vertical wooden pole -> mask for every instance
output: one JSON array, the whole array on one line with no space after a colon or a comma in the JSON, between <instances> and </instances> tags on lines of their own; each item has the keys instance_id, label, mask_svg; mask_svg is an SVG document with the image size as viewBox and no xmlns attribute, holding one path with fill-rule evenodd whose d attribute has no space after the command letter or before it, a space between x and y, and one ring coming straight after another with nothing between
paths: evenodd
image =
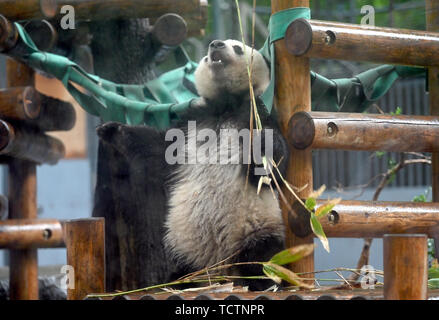
<instances>
[{"instance_id":1,"label":"vertical wooden pole","mask_svg":"<svg viewBox=\"0 0 439 320\"><path fill-rule=\"evenodd\" d=\"M88 293L101 293L105 292L105 231L104 218L90 218L88 219L82 219L65 221L63 226L64 236L64 240L67 250L67 264L74 268L70 271L68 275L74 279L74 288L67 288L67 300L77 300L84 299Z\"/></svg>"},{"instance_id":2,"label":"vertical wooden pole","mask_svg":"<svg viewBox=\"0 0 439 320\"><path fill-rule=\"evenodd\" d=\"M428 267L427 254L427 236L422 234L388 234L383 236L384 256L384 298L387 300L425 300L427 297L427 271Z\"/></svg>"},{"instance_id":3,"label":"vertical wooden pole","mask_svg":"<svg viewBox=\"0 0 439 320\"><path fill-rule=\"evenodd\" d=\"M33 219L37 218L36 176L36 164L27 161L15 159L9 165L9 219ZM38 262L36 249L26 249L24 250L10 250L10 300L38 300ZM8 58L6 66L7 80L7 87L24 86L34 86L34 74L33 70L23 64Z\"/></svg>"},{"instance_id":4,"label":"vertical wooden pole","mask_svg":"<svg viewBox=\"0 0 439 320\"><path fill-rule=\"evenodd\" d=\"M310 67L308 58L300 57L295 57L287 52L284 39L275 42L276 60L276 82L275 105L278 111L280 124L283 134L286 136L288 129L288 123L291 117L295 112L302 111L311 111ZM302 150L293 149L290 158L287 171L287 180L294 186L301 188L306 186L299 195L302 198L306 198L313 188L312 169L312 157L310 149ZM294 235L288 226L288 210L284 204L281 203L284 220L287 227L286 236L286 244L288 248L297 245L307 243L313 243L313 235L304 238L300 238ZM309 7L309 0L271 0L272 13L294 7ZM297 272L310 272L314 271L314 256L311 255L290 266ZM284 188L284 192L287 196L290 203L294 202L293 196Z\"/></svg>"},{"instance_id":5,"label":"vertical wooden pole","mask_svg":"<svg viewBox=\"0 0 439 320\"><path fill-rule=\"evenodd\" d=\"M439 67L430 67L428 71L429 96L430 114L433 115L439 115ZM428 31L439 32L439 1L435 0L426 0L426 25ZM439 202L439 153L432 153L432 198L433 202ZM439 234L434 238L435 244L435 248L436 258L439 258Z\"/></svg>"}]
</instances>

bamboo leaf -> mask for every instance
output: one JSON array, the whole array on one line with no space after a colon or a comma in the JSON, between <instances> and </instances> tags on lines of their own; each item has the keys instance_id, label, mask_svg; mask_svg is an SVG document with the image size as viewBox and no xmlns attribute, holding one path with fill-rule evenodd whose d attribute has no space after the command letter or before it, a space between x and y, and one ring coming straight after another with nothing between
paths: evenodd
<instances>
[{"instance_id":1,"label":"bamboo leaf","mask_svg":"<svg viewBox=\"0 0 439 320\"><path fill-rule=\"evenodd\" d=\"M429 279L428 282L428 287L431 289L439 289L439 278L432 278L434 279Z\"/></svg>"},{"instance_id":2,"label":"bamboo leaf","mask_svg":"<svg viewBox=\"0 0 439 320\"><path fill-rule=\"evenodd\" d=\"M318 217L313 213L311 213L311 217L310 221L312 230L317 237L318 237L322 244L324 248L328 253L330 252L329 243L327 238L319 221Z\"/></svg>"},{"instance_id":3,"label":"bamboo leaf","mask_svg":"<svg viewBox=\"0 0 439 320\"><path fill-rule=\"evenodd\" d=\"M310 211L312 211L316 205L316 200L317 199L310 197L306 199L305 204L306 208Z\"/></svg>"},{"instance_id":4,"label":"bamboo leaf","mask_svg":"<svg viewBox=\"0 0 439 320\"><path fill-rule=\"evenodd\" d=\"M320 218L324 216L330 212L334 207L336 205L341 202L341 198L338 198L330 200L318 208L317 209L315 213L315 216L319 218Z\"/></svg>"},{"instance_id":5,"label":"bamboo leaf","mask_svg":"<svg viewBox=\"0 0 439 320\"><path fill-rule=\"evenodd\" d=\"M274 281L278 283L282 280L287 281L288 283L304 288L311 289L315 287L306 283L296 274L290 270L281 266L268 262L263 264L263 270L266 275Z\"/></svg>"},{"instance_id":6,"label":"bamboo leaf","mask_svg":"<svg viewBox=\"0 0 439 320\"><path fill-rule=\"evenodd\" d=\"M324 186L323 184L318 190L311 192L312 193L308 196L311 198L318 198L322 195L326 188L325 184Z\"/></svg>"},{"instance_id":7,"label":"bamboo leaf","mask_svg":"<svg viewBox=\"0 0 439 320\"><path fill-rule=\"evenodd\" d=\"M271 258L269 262L275 264L279 265L283 265L291 263L299 260L307 256L313 252L314 248L314 244L308 244L304 245L300 245L290 248L289 248L278 253Z\"/></svg>"},{"instance_id":8,"label":"bamboo leaf","mask_svg":"<svg viewBox=\"0 0 439 320\"><path fill-rule=\"evenodd\" d=\"M439 278L439 268L437 268L431 267L433 268L429 268L428 273L428 278L430 279L435 278Z\"/></svg>"},{"instance_id":9,"label":"bamboo leaf","mask_svg":"<svg viewBox=\"0 0 439 320\"><path fill-rule=\"evenodd\" d=\"M277 274L275 269L269 265L267 264L263 264L263 270L264 274L275 282L275 283L280 284L282 280Z\"/></svg>"}]
</instances>

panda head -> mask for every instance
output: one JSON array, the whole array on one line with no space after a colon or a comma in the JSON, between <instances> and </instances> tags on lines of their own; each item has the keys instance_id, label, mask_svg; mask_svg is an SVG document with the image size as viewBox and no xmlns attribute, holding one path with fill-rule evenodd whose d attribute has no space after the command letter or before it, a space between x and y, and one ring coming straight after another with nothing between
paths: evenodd
<instances>
[{"instance_id":1,"label":"panda head","mask_svg":"<svg viewBox=\"0 0 439 320\"><path fill-rule=\"evenodd\" d=\"M253 54L252 71L252 82L255 95L258 96L262 94L268 86L270 79L270 74L268 66L262 55L256 50L252 50L252 47L244 46L241 42L234 40L215 40L210 43L207 55L200 62L195 72L195 84L199 95L206 99L220 99L223 94L240 95L249 93L249 84L247 68L247 63L250 63Z\"/></svg>"}]
</instances>

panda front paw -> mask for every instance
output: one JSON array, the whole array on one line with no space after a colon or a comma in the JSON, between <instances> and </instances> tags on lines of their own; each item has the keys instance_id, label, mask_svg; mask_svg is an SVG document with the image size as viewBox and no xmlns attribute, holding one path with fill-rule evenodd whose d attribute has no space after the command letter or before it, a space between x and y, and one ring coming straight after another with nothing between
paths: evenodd
<instances>
[{"instance_id":1,"label":"panda front paw","mask_svg":"<svg viewBox=\"0 0 439 320\"><path fill-rule=\"evenodd\" d=\"M110 143L114 141L116 136L121 133L122 130L124 126L122 123L114 122L107 122L97 127L96 131L99 138L104 141Z\"/></svg>"}]
</instances>

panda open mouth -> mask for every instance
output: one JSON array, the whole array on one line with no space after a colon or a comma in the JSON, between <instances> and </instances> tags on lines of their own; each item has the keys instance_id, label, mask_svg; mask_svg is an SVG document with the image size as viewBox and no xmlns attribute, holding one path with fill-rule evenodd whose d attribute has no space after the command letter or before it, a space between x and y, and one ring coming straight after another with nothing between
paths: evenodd
<instances>
[{"instance_id":1,"label":"panda open mouth","mask_svg":"<svg viewBox=\"0 0 439 320\"><path fill-rule=\"evenodd\" d=\"M219 51L215 50L210 53L210 58L213 64L216 65L223 65L226 61L226 60L222 52L223 51Z\"/></svg>"}]
</instances>

